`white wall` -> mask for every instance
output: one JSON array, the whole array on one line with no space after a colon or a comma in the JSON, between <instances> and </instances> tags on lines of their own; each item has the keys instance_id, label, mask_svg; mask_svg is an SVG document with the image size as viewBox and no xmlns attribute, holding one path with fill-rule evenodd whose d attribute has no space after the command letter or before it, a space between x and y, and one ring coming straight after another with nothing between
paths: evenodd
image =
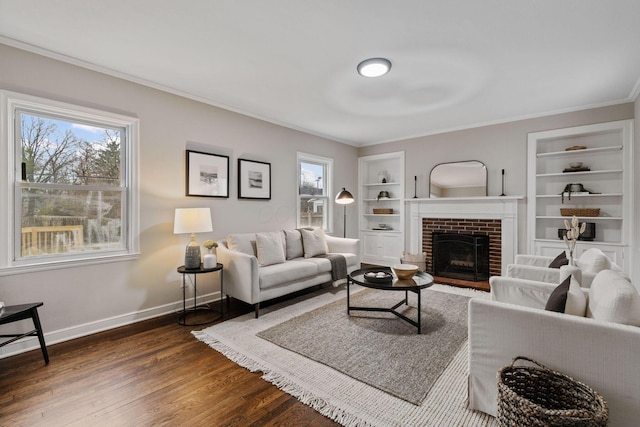
<instances>
[{"instance_id":1,"label":"white wall","mask_svg":"<svg viewBox=\"0 0 640 427\"><path fill-rule=\"evenodd\" d=\"M586 110L469 129L360 148L358 152L359 156L404 150L406 162L406 183L412 183L406 186L406 197L411 198L414 194L413 182L414 176L418 176L417 197L428 198L429 173L434 166L443 162L470 160L480 160L488 167L488 196L499 196L502 192L502 179L501 170L505 168L505 193L509 196L526 196L527 158L527 134L531 132L626 119L634 118L634 103L628 103ZM527 252L526 237L526 198L519 202L518 215L519 228L518 243L518 253ZM636 237L640 236L640 185L635 185L635 211ZM635 164L640 164L640 158L638 144L638 131L636 130ZM635 265L640 261L640 248L636 246ZM638 117L639 101L635 102L636 117ZM640 173L636 167L635 174Z\"/></svg>"},{"instance_id":2,"label":"white wall","mask_svg":"<svg viewBox=\"0 0 640 427\"><path fill-rule=\"evenodd\" d=\"M232 232L277 230L296 227L296 151L334 158L334 193L344 186L355 190L357 183L357 150L353 147L285 128L136 84L0 44L0 89L4 89L136 116L140 118L140 206L141 254L137 261L110 263L36 273L0 276L0 300L8 304L42 301L41 316L49 343L111 327L137 319L173 311L182 306L181 279L175 269L182 263L188 236L173 236L173 216L175 207L211 207L214 231L210 236L203 234L198 239L223 237ZM187 148L227 155L230 159L230 197L226 199L185 197L185 152ZM270 162L272 166L272 199L268 201L238 200L237 195L237 158ZM199 295L219 290L216 272L209 277L203 276L198 280ZM333 212L334 234L342 235L342 209L335 205ZM348 236L357 237L357 216L354 209L349 209ZM15 351L18 347L3 347L4 355Z\"/></svg>"}]
</instances>

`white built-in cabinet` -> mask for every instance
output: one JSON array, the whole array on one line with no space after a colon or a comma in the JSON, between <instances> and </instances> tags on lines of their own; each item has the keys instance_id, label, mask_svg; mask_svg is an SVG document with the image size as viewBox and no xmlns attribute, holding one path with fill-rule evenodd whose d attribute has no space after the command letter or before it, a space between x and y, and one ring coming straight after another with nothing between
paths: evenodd
<instances>
[{"instance_id":1,"label":"white built-in cabinet","mask_svg":"<svg viewBox=\"0 0 640 427\"><path fill-rule=\"evenodd\" d=\"M633 202L632 175L632 137L633 127L632 120L619 121L530 133L528 137L528 237L530 253L554 256L567 247L558 234L558 229L564 228L564 220L571 217L561 216L561 208L600 208L599 216L579 216L579 222L591 222L596 224L596 235L594 241L577 241L576 256L590 247L599 247L630 275L632 248L632 210ZM590 194L571 194L570 201L568 194L562 195L566 184L583 184ZM571 167L570 163L580 163L589 171L563 172ZM566 150L571 147L587 147L583 149Z\"/></svg>"},{"instance_id":2,"label":"white built-in cabinet","mask_svg":"<svg viewBox=\"0 0 640 427\"><path fill-rule=\"evenodd\" d=\"M362 262L372 264L389 266L400 262L404 248L405 215L404 210L405 186L405 176L404 172L405 160L404 151L359 157L359 220ZM391 213L374 213L374 209L390 209ZM389 198L382 199L378 197L383 190L389 194Z\"/></svg>"}]
</instances>

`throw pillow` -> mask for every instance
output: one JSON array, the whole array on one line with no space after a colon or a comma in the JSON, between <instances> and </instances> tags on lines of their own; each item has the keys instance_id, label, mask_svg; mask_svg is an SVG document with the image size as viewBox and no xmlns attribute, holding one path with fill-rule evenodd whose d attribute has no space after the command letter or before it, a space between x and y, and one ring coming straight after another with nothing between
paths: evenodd
<instances>
[{"instance_id":1,"label":"throw pillow","mask_svg":"<svg viewBox=\"0 0 640 427\"><path fill-rule=\"evenodd\" d=\"M304 252L301 234L299 230L283 230L285 235L286 255L287 260L304 256Z\"/></svg>"},{"instance_id":2,"label":"throw pillow","mask_svg":"<svg viewBox=\"0 0 640 427\"><path fill-rule=\"evenodd\" d=\"M601 271L611 269L611 260L600 249L596 248L590 248L581 254L579 258L576 261L577 266L584 272L593 273L595 274Z\"/></svg>"},{"instance_id":3,"label":"throw pillow","mask_svg":"<svg viewBox=\"0 0 640 427\"><path fill-rule=\"evenodd\" d=\"M282 233L280 232L270 232L266 233L256 233L256 246L258 263L262 266L283 263L285 262L285 257Z\"/></svg>"},{"instance_id":4,"label":"throw pillow","mask_svg":"<svg viewBox=\"0 0 640 427\"><path fill-rule=\"evenodd\" d=\"M589 301L588 305L587 316L599 320L637 326L640 326L640 295L634 286L624 274L610 270L605 270L598 273L593 280L589 292Z\"/></svg>"},{"instance_id":5,"label":"throw pillow","mask_svg":"<svg viewBox=\"0 0 640 427\"><path fill-rule=\"evenodd\" d=\"M319 228L312 230L301 229L300 232L302 236L302 240L304 252L304 257L309 258L318 255L322 255L328 253L328 248L323 228Z\"/></svg>"},{"instance_id":6,"label":"throw pillow","mask_svg":"<svg viewBox=\"0 0 640 427\"><path fill-rule=\"evenodd\" d=\"M568 260L566 256L566 252L562 251L549 265L548 267L551 268L559 268L564 265L568 265Z\"/></svg>"},{"instance_id":7,"label":"throw pillow","mask_svg":"<svg viewBox=\"0 0 640 427\"><path fill-rule=\"evenodd\" d=\"M256 256L256 250L255 233L240 233L238 234L232 234L228 235L227 240L227 247L232 250L238 251L246 254Z\"/></svg>"},{"instance_id":8,"label":"throw pillow","mask_svg":"<svg viewBox=\"0 0 640 427\"><path fill-rule=\"evenodd\" d=\"M587 299L577 281L572 276L568 276L558 287L556 287L550 296L545 307L545 310L568 314L583 317L585 316L587 305Z\"/></svg>"}]
</instances>

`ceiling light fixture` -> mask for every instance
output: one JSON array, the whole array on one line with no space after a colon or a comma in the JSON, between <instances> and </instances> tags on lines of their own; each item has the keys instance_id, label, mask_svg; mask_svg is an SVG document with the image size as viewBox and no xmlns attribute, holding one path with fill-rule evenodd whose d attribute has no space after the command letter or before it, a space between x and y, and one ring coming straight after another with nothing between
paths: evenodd
<instances>
[{"instance_id":1,"label":"ceiling light fixture","mask_svg":"<svg viewBox=\"0 0 640 427\"><path fill-rule=\"evenodd\" d=\"M391 67L391 63L388 59L382 58L371 58L363 61L358 64L357 69L359 74L365 77L379 77L384 75L388 73Z\"/></svg>"}]
</instances>

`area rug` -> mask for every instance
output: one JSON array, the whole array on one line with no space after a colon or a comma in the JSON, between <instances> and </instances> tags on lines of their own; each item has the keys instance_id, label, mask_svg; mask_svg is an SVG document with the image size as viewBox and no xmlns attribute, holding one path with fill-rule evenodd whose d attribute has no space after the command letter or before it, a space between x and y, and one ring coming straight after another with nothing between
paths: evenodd
<instances>
[{"instance_id":1,"label":"area rug","mask_svg":"<svg viewBox=\"0 0 640 427\"><path fill-rule=\"evenodd\" d=\"M455 353L448 365L433 385L421 405L415 405L321 363L279 346L257 336L261 332L294 318L344 298L346 294L345 289L332 289L262 309L260 318L255 319L251 313L193 333L199 339L237 363L253 372L264 372L262 377L334 421L346 426L495 426L494 418L482 413L467 409L467 348L466 340ZM434 285L431 290L488 299L487 293L467 290L438 285ZM362 315L353 321L368 320ZM420 353L414 355L427 361ZM394 319L394 323L405 323L398 319Z\"/></svg>"},{"instance_id":2,"label":"area rug","mask_svg":"<svg viewBox=\"0 0 640 427\"><path fill-rule=\"evenodd\" d=\"M345 300L336 301L263 331L256 335L278 345L336 369L352 377L417 405L421 404L428 392L467 338L467 310L469 297L425 289L422 293L422 333L417 335L417 328L389 313L354 311L348 316ZM352 305L366 307L390 307L404 298L404 292L382 292L368 289L351 296ZM417 319L417 308L404 306L403 314L411 319Z\"/></svg>"}]
</instances>

